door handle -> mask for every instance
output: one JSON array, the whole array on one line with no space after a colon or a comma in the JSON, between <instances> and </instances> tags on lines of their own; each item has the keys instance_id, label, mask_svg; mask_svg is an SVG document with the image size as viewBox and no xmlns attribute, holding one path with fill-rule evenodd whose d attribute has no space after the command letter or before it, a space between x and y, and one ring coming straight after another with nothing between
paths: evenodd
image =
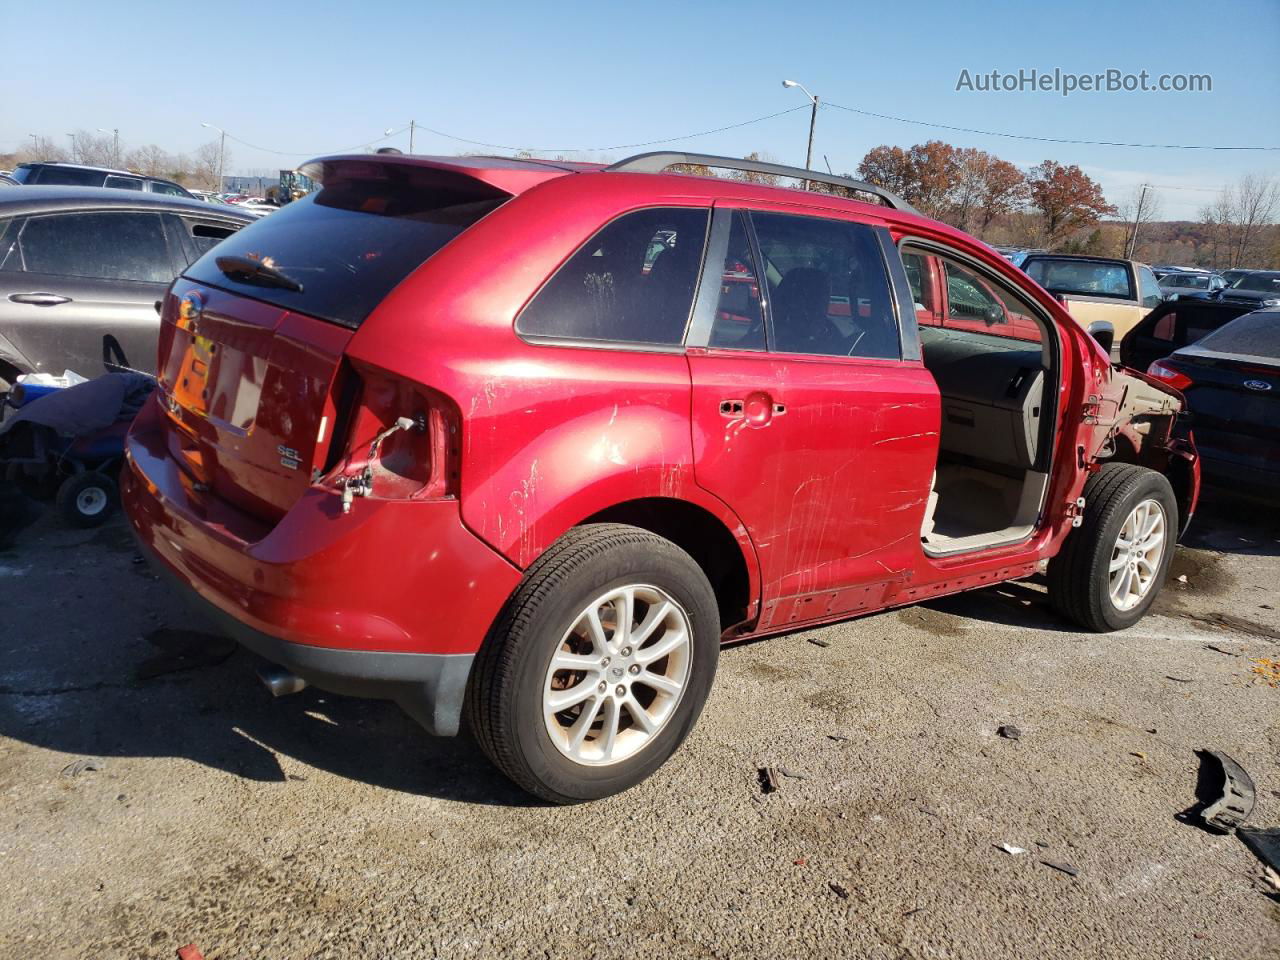
<instances>
[{"instance_id":1,"label":"door handle","mask_svg":"<svg viewBox=\"0 0 1280 960\"><path fill-rule=\"evenodd\" d=\"M47 292L13 293L8 298L11 302L43 306L52 306L70 302L71 298Z\"/></svg>"},{"instance_id":2,"label":"door handle","mask_svg":"<svg viewBox=\"0 0 1280 960\"><path fill-rule=\"evenodd\" d=\"M786 404L774 402L771 396L765 392L755 391L743 399L722 399L719 404L720 415L731 420L744 419L756 425L766 425L774 416L786 414Z\"/></svg>"}]
</instances>

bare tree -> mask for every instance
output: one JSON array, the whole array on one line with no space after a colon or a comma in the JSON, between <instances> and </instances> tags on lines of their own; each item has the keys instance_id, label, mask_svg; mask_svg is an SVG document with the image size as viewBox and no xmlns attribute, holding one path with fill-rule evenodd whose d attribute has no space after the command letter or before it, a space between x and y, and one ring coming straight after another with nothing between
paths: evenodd
<instances>
[{"instance_id":1,"label":"bare tree","mask_svg":"<svg viewBox=\"0 0 1280 960\"><path fill-rule=\"evenodd\" d=\"M114 140L110 134L100 135L80 128L74 135L76 162L88 165L99 166L114 166L116 161L114 155Z\"/></svg>"},{"instance_id":2,"label":"bare tree","mask_svg":"<svg viewBox=\"0 0 1280 960\"><path fill-rule=\"evenodd\" d=\"M225 170L230 154L222 156L220 150L220 145L218 141L211 141L197 149L192 158L192 174L197 184L207 189L221 190L219 179L221 172Z\"/></svg>"},{"instance_id":3,"label":"bare tree","mask_svg":"<svg viewBox=\"0 0 1280 960\"><path fill-rule=\"evenodd\" d=\"M1223 263L1232 268L1254 263L1254 258L1262 257L1259 240L1266 227L1275 221L1277 210L1280 205L1280 180L1256 174L1247 174L1225 189L1213 203L1202 211L1201 218L1211 230L1215 263Z\"/></svg>"},{"instance_id":4,"label":"bare tree","mask_svg":"<svg viewBox=\"0 0 1280 960\"><path fill-rule=\"evenodd\" d=\"M1125 247L1125 257L1131 259L1135 257L1138 246L1138 239L1143 227L1160 219L1162 205L1159 197L1154 188L1147 184L1143 184L1134 189L1127 200L1119 206L1120 217L1128 223L1127 237Z\"/></svg>"},{"instance_id":5,"label":"bare tree","mask_svg":"<svg viewBox=\"0 0 1280 960\"><path fill-rule=\"evenodd\" d=\"M14 153L18 162L38 162L65 161L69 159L69 152L53 139L42 136L29 137L29 146L25 144Z\"/></svg>"},{"instance_id":6,"label":"bare tree","mask_svg":"<svg viewBox=\"0 0 1280 960\"><path fill-rule=\"evenodd\" d=\"M166 171L168 163L168 156L162 148L154 144L149 144L130 151L125 158L126 168L148 176L163 176Z\"/></svg>"}]
</instances>

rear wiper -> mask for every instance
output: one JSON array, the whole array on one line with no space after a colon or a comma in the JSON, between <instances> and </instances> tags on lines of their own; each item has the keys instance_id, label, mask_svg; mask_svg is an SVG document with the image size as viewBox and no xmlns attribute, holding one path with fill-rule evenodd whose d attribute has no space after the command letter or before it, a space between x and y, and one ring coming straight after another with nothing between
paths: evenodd
<instances>
[{"instance_id":1,"label":"rear wiper","mask_svg":"<svg viewBox=\"0 0 1280 960\"><path fill-rule=\"evenodd\" d=\"M216 257L216 265L223 274L234 280L279 288L301 293L304 287L301 283L269 264L257 259L231 255Z\"/></svg>"}]
</instances>

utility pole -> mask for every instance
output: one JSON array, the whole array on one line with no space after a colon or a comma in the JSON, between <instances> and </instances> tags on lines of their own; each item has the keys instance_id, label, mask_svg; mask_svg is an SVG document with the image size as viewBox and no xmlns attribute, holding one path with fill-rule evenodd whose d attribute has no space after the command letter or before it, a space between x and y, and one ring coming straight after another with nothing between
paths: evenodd
<instances>
[{"instance_id":1,"label":"utility pole","mask_svg":"<svg viewBox=\"0 0 1280 960\"><path fill-rule=\"evenodd\" d=\"M801 84L793 80L783 80L782 85L786 88L798 88L811 100L811 117L807 144L805 168L812 169L812 155L817 113L819 106L819 97L813 94ZM804 186L806 190L810 189L810 181L804 180Z\"/></svg>"},{"instance_id":2,"label":"utility pole","mask_svg":"<svg viewBox=\"0 0 1280 960\"><path fill-rule=\"evenodd\" d=\"M416 121L411 120L409 127L409 153L414 154L414 138L416 123Z\"/></svg>"},{"instance_id":3,"label":"utility pole","mask_svg":"<svg viewBox=\"0 0 1280 960\"><path fill-rule=\"evenodd\" d=\"M1149 185L1145 183L1141 185L1141 191L1134 217L1134 221L1126 251L1126 259L1133 259L1136 248L1136 243L1139 229L1145 209L1145 199Z\"/></svg>"},{"instance_id":4,"label":"utility pole","mask_svg":"<svg viewBox=\"0 0 1280 960\"><path fill-rule=\"evenodd\" d=\"M121 162L119 144L119 135L118 128L114 128L109 131L104 128L97 128L99 132L107 133L109 132L113 134L112 165L117 169L121 167Z\"/></svg>"},{"instance_id":5,"label":"utility pole","mask_svg":"<svg viewBox=\"0 0 1280 960\"><path fill-rule=\"evenodd\" d=\"M71 141L71 155L73 161L78 161L77 152L76 133L68 133L67 135Z\"/></svg>"},{"instance_id":6,"label":"utility pole","mask_svg":"<svg viewBox=\"0 0 1280 960\"><path fill-rule=\"evenodd\" d=\"M226 136L225 130L220 130L219 168L217 192L221 193L224 189L225 142Z\"/></svg>"}]
</instances>

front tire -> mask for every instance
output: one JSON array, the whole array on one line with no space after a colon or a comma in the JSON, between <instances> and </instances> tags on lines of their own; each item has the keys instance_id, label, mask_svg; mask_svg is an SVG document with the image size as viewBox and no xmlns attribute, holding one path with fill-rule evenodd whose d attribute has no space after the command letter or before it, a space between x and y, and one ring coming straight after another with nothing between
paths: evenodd
<instances>
[{"instance_id":1,"label":"front tire","mask_svg":"<svg viewBox=\"0 0 1280 960\"><path fill-rule=\"evenodd\" d=\"M1168 480L1158 472L1133 464L1109 463L1087 480L1083 493L1086 503L1082 525L1070 533L1058 555L1051 560L1048 571L1050 605L1060 614L1092 632L1118 631L1133 625L1146 614L1166 580L1174 550L1178 523L1177 502Z\"/></svg>"},{"instance_id":2,"label":"front tire","mask_svg":"<svg viewBox=\"0 0 1280 960\"><path fill-rule=\"evenodd\" d=\"M676 751L693 727L709 694L718 661L720 625L715 595L701 568L678 546L646 530L618 524L591 524L573 529L534 563L488 636L476 660L467 694L467 719L485 755L516 784L544 800L564 804L596 799L623 791L651 775Z\"/></svg>"},{"instance_id":3,"label":"front tire","mask_svg":"<svg viewBox=\"0 0 1280 960\"><path fill-rule=\"evenodd\" d=\"M73 525L88 528L99 526L111 515L118 500L117 486L112 479L96 471L89 470L66 478L57 490L56 507L65 520Z\"/></svg>"}]
</instances>

